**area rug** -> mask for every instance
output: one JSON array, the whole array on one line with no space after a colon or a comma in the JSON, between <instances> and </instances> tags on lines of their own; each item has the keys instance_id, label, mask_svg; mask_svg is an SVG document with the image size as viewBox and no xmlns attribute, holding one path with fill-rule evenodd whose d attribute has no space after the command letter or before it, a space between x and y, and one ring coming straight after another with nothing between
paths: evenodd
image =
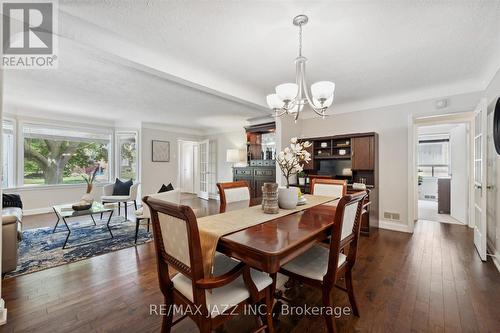
<instances>
[{"instance_id":1,"label":"area rug","mask_svg":"<svg viewBox=\"0 0 500 333\"><path fill-rule=\"evenodd\" d=\"M89 258L114 251L135 246L135 221L126 221L120 216L113 217L110 223L111 230L114 236L112 239L106 226L107 219L99 220L97 214L95 218L97 226L89 219L74 221L68 219L71 232L66 249L62 248L68 232L62 220L53 234L53 226L23 231L23 238L19 245L18 254L18 265L15 271L7 273L4 278L9 278ZM140 226L138 236L137 245L143 244L152 240L152 231L148 233L145 226Z\"/></svg>"}]
</instances>

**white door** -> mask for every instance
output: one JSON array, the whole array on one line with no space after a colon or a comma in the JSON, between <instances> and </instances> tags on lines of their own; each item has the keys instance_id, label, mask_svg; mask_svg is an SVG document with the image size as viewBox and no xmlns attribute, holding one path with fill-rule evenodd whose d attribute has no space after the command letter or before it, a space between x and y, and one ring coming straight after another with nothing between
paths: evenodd
<instances>
[{"instance_id":1,"label":"white door","mask_svg":"<svg viewBox=\"0 0 500 333\"><path fill-rule=\"evenodd\" d=\"M450 130L450 143L451 179L451 208L450 215L460 223L467 224L468 202L468 197L470 180L468 177L468 161L471 157L466 155L468 155L467 146L468 141L466 124L459 124Z\"/></svg>"},{"instance_id":2,"label":"white door","mask_svg":"<svg viewBox=\"0 0 500 333\"><path fill-rule=\"evenodd\" d=\"M198 196L203 199L208 200L209 198L209 156L210 158L209 151L209 140L206 140L199 142L199 149L198 147L199 155L199 189Z\"/></svg>"},{"instance_id":3,"label":"white door","mask_svg":"<svg viewBox=\"0 0 500 333\"><path fill-rule=\"evenodd\" d=\"M487 228L486 223L486 163L487 152L486 141L487 119L487 114L486 101L482 100L475 112L474 150L474 243L481 259L481 260L486 261Z\"/></svg>"},{"instance_id":4,"label":"white door","mask_svg":"<svg viewBox=\"0 0 500 333\"><path fill-rule=\"evenodd\" d=\"M188 193L194 193L194 152L193 148L195 143L182 141L180 146L181 150L180 157L181 155L181 166L180 164L181 172L181 192Z\"/></svg>"},{"instance_id":5,"label":"white door","mask_svg":"<svg viewBox=\"0 0 500 333\"><path fill-rule=\"evenodd\" d=\"M498 183L496 173L497 154L494 145L493 136L494 112L489 112L487 119L488 126L487 137L487 175L486 179L487 189L486 191L487 195L487 234L490 241L495 244L497 232L497 207L499 207L497 192L497 185Z\"/></svg>"}]
</instances>

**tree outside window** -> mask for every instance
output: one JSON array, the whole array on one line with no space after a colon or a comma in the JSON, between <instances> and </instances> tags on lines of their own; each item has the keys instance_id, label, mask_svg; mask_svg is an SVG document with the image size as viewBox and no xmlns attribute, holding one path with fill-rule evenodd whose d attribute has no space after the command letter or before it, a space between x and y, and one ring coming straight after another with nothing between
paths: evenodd
<instances>
[{"instance_id":1,"label":"tree outside window","mask_svg":"<svg viewBox=\"0 0 500 333\"><path fill-rule=\"evenodd\" d=\"M66 131L47 129L39 130L35 129L28 132L24 139L24 185L42 185L67 184L84 183L83 174L89 174L98 168L96 179L97 182L105 182L109 180L109 166L108 162L109 150L109 134L107 140L100 138L93 138L87 133L72 132L70 136L64 137Z\"/></svg>"}]
</instances>

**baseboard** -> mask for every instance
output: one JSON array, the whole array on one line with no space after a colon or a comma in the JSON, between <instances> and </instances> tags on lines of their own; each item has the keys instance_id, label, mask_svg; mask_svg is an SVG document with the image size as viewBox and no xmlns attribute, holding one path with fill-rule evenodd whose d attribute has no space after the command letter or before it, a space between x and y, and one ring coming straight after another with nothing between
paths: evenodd
<instances>
[{"instance_id":1,"label":"baseboard","mask_svg":"<svg viewBox=\"0 0 500 333\"><path fill-rule=\"evenodd\" d=\"M379 228L389 230L401 232L410 233L412 232L409 229L408 225L396 222L379 219Z\"/></svg>"},{"instance_id":2,"label":"baseboard","mask_svg":"<svg viewBox=\"0 0 500 333\"><path fill-rule=\"evenodd\" d=\"M48 213L53 212L53 209L50 207L45 207L43 208L29 209L23 210L23 216L35 215Z\"/></svg>"}]
</instances>

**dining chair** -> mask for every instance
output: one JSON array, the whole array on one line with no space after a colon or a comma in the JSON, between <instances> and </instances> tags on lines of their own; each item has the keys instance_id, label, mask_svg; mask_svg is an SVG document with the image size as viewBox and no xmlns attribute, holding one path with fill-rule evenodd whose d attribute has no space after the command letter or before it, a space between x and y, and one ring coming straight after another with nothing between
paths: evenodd
<instances>
[{"instance_id":1,"label":"dining chair","mask_svg":"<svg viewBox=\"0 0 500 333\"><path fill-rule=\"evenodd\" d=\"M206 276L204 271L199 231L196 217L190 207L182 205L177 205L151 197L146 197L142 200L150 207L157 261L157 266L160 288L164 296L166 311L163 311L162 332L170 332L171 328L187 316L195 322L201 333L207 333L232 317L233 314L247 310L246 305L260 303L265 306L265 315L261 318L263 322L257 331L266 330L274 333L272 319L272 307L273 301L271 293L272 280L269 275L253 269L245 264L219 253L215 255L213 276ZM178 319L174 323L172 310L179 307L198 311L187 311ZM171 278L170 273L179 272Z\"/></svg>"},{"instance_id":2,"label":"dining chair","mask_svg":"<svg viewBox=\"0 0 500 333\"><path fill-rule=\"evenodd\" d=\"M240 209L248 206L250 202L250 189L249 185L247 181L241 180L243 181L238 181L221 183L217 183L218 188L220 197L220 213L230 210L233 208Z\"/></svg>"},{"instance_id":3,"label":"dining chair","mask_svg":"<svg viewBox=\"0 0 500 333\"><path fill-rule=\"evenodd\" d=\"M322 289L323 306L333 308L332 298L334 287L347 293L354 315L359 317L359 312L354 293L352 278L352 270L356 260L360 228L360 219L363 201L367 194L363 191L341 197L337 206L332 227L331 241L329 245L319 243L286 264L280 269L281 273L293 279ZM335 332L335 325L333 316L325 312L324 316L328 332ZM336 284L337 280L342 275L345 279L345 288Z\"/></svg>"},{"instance_id":4,"label":"dining chair","mask_svg":"<svg viewBox=\"0 0 500 333\"><path fill-rule=\"evenodd\" d=\"M328 196L332 197L341 198L347 194L347 181L345 180L329 179L313 178L311 182L311 188L310 190L311 194L316 195Z\"/></svg>"}]
</instances>

